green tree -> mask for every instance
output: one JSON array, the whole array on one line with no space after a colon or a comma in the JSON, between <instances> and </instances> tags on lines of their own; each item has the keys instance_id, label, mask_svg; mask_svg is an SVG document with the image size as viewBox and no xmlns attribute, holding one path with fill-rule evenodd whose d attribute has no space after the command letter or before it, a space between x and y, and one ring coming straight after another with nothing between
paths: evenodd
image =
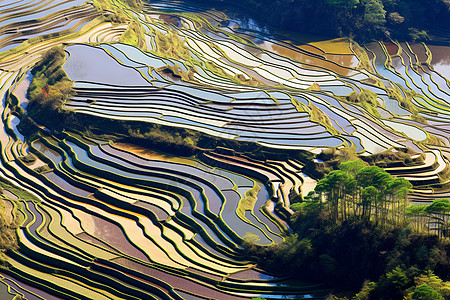
<instances>
[{"instance_id":1,"label":"green tree","mask_svg":"<svg viewBox=\"0 0 450 300\"><path fill-rule=\"evenodd\" d=\"M425 283L423 283L423 284L415 288L411 298L414 300L441 300L445 299L440 295L440 293Z\"/></svg>"},{"instance_id":2,"label":"green tree","mask_svg":"<svg viewBox=\"0 0 450 300\"><path fill-rule=\"evenodd\" d=\"M396 218L395 222L399 222L404 220L406 216L406 212L407 200L406 196L410 188L412 188L412 184L407 180L403 178L396 178L389 182L387 189L387 194L388 194L392 204L392 211L393 209L392 217Z\"/></svg>"},{"instance_id":3,"label":"green tree","mask_svg":"<svg viewBox=\"0 0 450 300\"><path fill-rule=\"evenodd\" d=\"M406 211L406 216L410 217L414 229L419 232L424 228L425 224L425 219L428 215L428 214L425 209L427 207L424 205L415 205L413 204L406 207L405 213Z\"/></svg>"},{"instance_id":4,"label":"green tree","mask_svg":"<svg viewBox=\"0 0 450 300\"><path fill-rule=\"evenodd\" d=\"M356 175L356 180L358 181L358 185L364 188L369 186L373 186L378 189L382 188L385 189L390 180L392 180L391 175L381 168L376 166L372 166L361 169Z\"/></svg>"},{"instance_id":5,"label":"green tree","mask_svg":"<svg viewBox=\"0 0 450 300\"><path fill-rule=\"evenodd\" d=\"M325 194L329 210L330 210L331 218L336 222L339 218L339 213L345 221L347 217L347 210L348 212L347 204L348 198L353 191L356 184L352 176L347 173L340 170L336 170L331 172L324 178L319 181L316 187L316 192Z\"/></svg>"},{"instance_id":6,"label":"green tree","mask_svg":"<svg viewBox=\"0 0 450 300\"><path fill-rule=\"evenodd\" d=\"M362 217L365 218L370 219L371 214L372 210L372 206L375 201L376 197L377 197L378 191L374 186L369 186L365 188L364 188L361 193L362 203L362 208L363 206L362 213Z\"/></svg>"},{"instance_id":7,"label":"green tree","mask_svg":"<svg viewBox=\"0 0 450 300\"><path fill-rule=\"evenodd\" d=\"M367 200L371 200L370 204L373 204L375 209L375 217L377 222L379 221L378 218L379 214L386 210L387 204L387 197L389 190L388 188L393 179L391 175L381 168L376 166L371 166L362 169L356 173L356 179L358 184L362 189L362 191L369 186L373 186L377 191L376 195L374 195L375 198L365 199ZM367 217L367 214L371 215L371 211L364 210L363 213L364 217ZM366 190L365 194L367 198L367 194L371 190ZM370 206L368 207L363 205L364 209L370 208Z\"/></svg>"},{"instance_id":8,"label":"green tree","mask_svg":"<svg viewBox=\"0 0 450 300\"><path fill-rule=\"evenodd\" d=\"M430 217L436 225L436 229L439 236L447 236L448 227L448 223L446 222L446 218L450 211L450 201L447 199L436 199L429 205L425 208L426 212L430 215Z\"/></svg>"},{"instance_id":9,"label":"green tree","mask_svg":"<svg viewBox=\"0 0 450 300\"><path fill-rule=\"evenodd\" d=\"M355 295L352 299L353 300L366 300L370 299L370 295L373 290L377 287L377 284L375 282L371 282L367 280L363 283L363 285L360 292Z\"/></svg>"},{"instance_id":10,"label":"green tree","mask_svg":"<svg viewBox=\"0 0 450 300\"><path fill-rule=\"evenodd\" d=\"M410 280L403 269L401 267L397 266L396 268L386 274L386 278L388 282L392 284L396 289L402 290L409 284Z\"/></svg>"},{"instance_id":11,"label":"green tree","mask_svg":"<svg viewBox=\"0 0 450 300\"><path fill-rule=\"evenodd\" d=\"M385 20L386 12L384 9L383 3L379 0L363 0L363 2L365 9L364 20L364 24L365 26L369 26L375 28L382 26L386 23L386 18Z\"/></svg>"},{"instance_id":12,"label":"green tree","mask_svg":"<svg viewBox=\"0 0 450 300\"><path fill-rule=\"evenodd\" d=\"M419 286L425 283L440 293L442 296L446 298L450 298L450 282L446 281L444 281L433 273L434 272L430 270L426 272L426 273L416 277L414 279L416 286Z\"/></svg>"},{"instance_id":13,"label":"green tree","mask_svg":"<svg viewBox=\"0 0 450 300\"><path fill-rule=\"evenodd\" d=\"M368 166L366 163L360 160L353 160L345 162L344 162L340 164L339 169L345 172L354 177L358 171Z\"/></svg>"}]
</instances>

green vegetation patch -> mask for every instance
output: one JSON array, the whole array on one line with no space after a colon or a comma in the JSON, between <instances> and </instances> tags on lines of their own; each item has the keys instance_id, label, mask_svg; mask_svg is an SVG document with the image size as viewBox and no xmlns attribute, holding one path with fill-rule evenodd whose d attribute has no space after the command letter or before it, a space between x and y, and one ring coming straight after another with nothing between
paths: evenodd
<instances>
[{"instance_id":1,"label":"green vegetation patch","mask_svg":"<svg viewBox=\"0 0 450 300\"><path fill-rule=\"evenodd\" d=\"M120 36L119 41L119 42L131 45L140 49L144 51L146 50L146 44L145 40L144 31L142 27L137 21L133 20L129 23L129 24L125 32Z\"/></svg>"},{"instance_id":2,"label":"green vegetation patch","mask_svg":"<svg viewBox=\"0 0 450 300\"><path fill-rule=\"evenodd\" d=\"M6 212L6 208L3 200L0 197L0 268L3 268L7 266L6 262L7 258L4 253L9 250L13 250L18 249L18 243L16 233L15 231L18 225L18 218L16 217L13 221L7 222Z\"/></svg>"},{"instance_id":3,"label":"green vegetation patch","mask_svg":"<svg viewBox=\"0 0 450 300\"><path fill-rule=\"evenodd\" d=\"M325 127L329 133L333 134L334 135L340 135L340 133L332 124L327 114L326 114L316 106L310 102L309 105L306 105L296 99L292 98L292 100L291 100L293 104L299 112L307 112L310 116L310 120L319 124ZM313 89L314 87L314 82L312 86Z\"/></svg>"},{"instance_id":4,"label":"green vegetation patch","mask_svg":"<svg viewBox=\"0 0 450 300\"><path fill-rule=\"evenodd\" d=\"M54 111L61 112L63 103L70 98L73 93L72 89L73 83L68 77L63 68L66 55L62 47L55 47L46 52L43 56L42 60L37 63L32 70L33 78L28 90L28 96L31 106L38 106L46 111ZM36 113L39 113L35 110Z\"/></svg>"},{"instance_id":5,"label":"green vegetation patch","mask_svg":"<svg viewBox=\"0 0 450 300\"><path fill-rule=\"evenodd\" d=\"M31 153L24 156L20 156L19 159L25 163L30 164L36 161L36 157L32 154Z\"/></svg>"},{"instance_id":6,"label":"green vegetation patch","mask_svg":"<svg viewBox=\"0 0 450 300\"><path fill-rule=\"evenodd\" d=\"M104 11L108 11L120 13L123 10L127 8L130 9L142 9L143 5L142 1L140 0L125 0L121 1L121 0L117 1L111 0L93 0L93 5L99 10Z\"/></svg>"},{"instance_id":7,"label":"green vegetation patch","mask_svg":"<svg viewBox=\"0 0 450 300\"><path fill-rule=\"evenodd\" d=\"M424 155L417 155L417 153L408 148L397 148L393 147L382 152L368 156L358 156L353 148L344 148L340 149L332 148L325 149L315 157L320 161L309 160L304 167L303 171L317 179L321 179L333 170L337 170L342 167L343 164L349 161L359 160L366 165L376 166L384 168L401 167L409 167L421 165L424 161Z\"/></svg>"},{"instance_id":8,"label":"green vegetation patch","mask_svg":"<svg viewBox=\"0 0 450 300\"><path fill-rule=\"evenodd\" d=\"M173 58L178 60L181 59L188 61L192 59L186 46L184 41L182 41L176 32L172 30L168 30L168 34L164 34L156 30L154 32L155 36L155 40L157 47L155 54L160 57L167 58Z\"/></svg>"},{"instance_id":9,"label":"green vegetation patch","mask_svg":"<svg viewBox=\"0 0 450 300\"><path fill-rule=\"evenodd\" d=\"M182 154L182 156L189 156L193 155L199 138L198 134L184 129L160 126L156 124L143 124L131 123L124 126L127 131L127 136L120 140L123 142L130 142L135 144L160 150L164 152Z\"/></svg>"},{"instance_id":10,"label":"green vegetation patch","mask_svg":"<svg viewBox=\"0 0 450 300\"><path fill-rule=\"evenodd\" d=\"M357 67L357 69L365 69L369 71L372 69L370 64L370 60L366 51L356 42L352 40L350 40L350 47L357 57L359 61L359 63Z\"/></svg>"},{"instance_id":11,"label":"green vegetation patch","mask_svg":"<svg viewBox=\"0 0 450 300\"><path fill-rule=\"evenodd\" d=\"M252 77L248 78L241 74L237 74L233 76L224 71L223 68L212 61L200 61L192 58L190 51L183 40L179 37L178 33L174 30L167 28L167 33L163 33L154 29L152 33L155 37L156 49L152 52L159 57L179 60L183 61L187 68L187 72L182 71L180 67L176 65L174 66L166 66L159 69L161 71L165 73L170 73L186 81L195 81L194 77L195 67L199 67L211 72L216 75L223 78L227 78L233 82L240 84L254 86L261 85L261 82ZM210 46L213 48L215 47L212 43Z\"/></svg>"},{"instance_id":12,"label":"green vegetation patch","mask_svg":"<svg viewBox=\"0 0 450 300\"><path fill-rule=\"evenodd\" d=\"M257 200L257 196L260 190L261 189L259 185L255 183L254 187L246 192L245 193L245 197L241 198L241 200L239 201L236 213L242 218L245 218L245 211L253 211L255 204Z\"/></svg>"},{"instance_id":13,"label":"green vegetation patch","mask_svg":"<svg viewBox=\"0 0 450 300\"><path fill-rule=\"evenodd\" d=\"M424 6L422 1L418 0L281 0L277 1L265 0L230 0L226 2L240 6L247 13L256 18L261 18L268 24L287 30L293 30L304 33L338 37L352 37L356 40L366 42L376 39L383 39L420 40L424 41L429 39L427 31L439 28L448 28L450 18L449 12L450 2L446 0L436 0L429 2ZM222 2L216 0L212 2ZM196 0L201 2L205 0Z\"/></svg>"},{"instance_id":14,"label":"green vegetation patch","mask_svg":"<svg viewBox=\"0 0 450 300\"><path fill-rule=\"evenodd\" d=\"M407 148L393 148L387 150L380 153L374 154L370 156L362 157L362 159L371 165L375 165L383 168L392 167L408 167L420 165L424 164L424 156L423 154L416 157L413 155L418 154Z\"/></svg>"},{"instance_id":15,"label":"green vegetation patch","mask_svg":"<svg viewBox=\"0 0 450 300\"><path fill-rule=\"evenodd\" d=\"M309 160L304 167L303 171L315 178L320 179L333 170L337 170L342 163L352 160L360 160L354 149L348 148L337 149L335 148L329 148L324 150L316 157L319 161Z\"/></svg>"},{"instance_id":16,"label":"green vegetation patch","mask_svg":"<svg viewBox=\"0 0 450 300\"><path fill-rule=\"evenodd\" d=\"M11 109L11 113L16 115L20 118L22 118L25 114L25 112L22 107L19 106L19 99L14 94L9 91L7 91L5 99L5 103L7 107Z\"/></svg>"},{"instance_id":17,"label":"green vegetation patch","mask_svg":"<svg viewBox=\"0 0 450 300\"><path fill-rule=\"evenodd\" d=\"M375 108L379 106L378 105L377 95L373 92L369 90L365 89L361 89L361 93L353 92L344 98L346 100L352 103L357 103L372 115L378 118L380 118L381 117L379 113Z\"/></svg>"},{"instance_id":18,"label":"green vegetation patch","mask_svg":"<svg viewBox=\"0 0 450 300\"><path fill-rule=\"evenodd\" d=\"M419 111L416 105L413 104L412 101L415 96L417 96L417 93L413 91L409 90L404 90L405 96L405 97L402 96L400 90L399 92L398 87L395 87L395 89L390 88L386 88L386 91L389 97L389 98L394 99L398 101L400 106L404 108L413 114L416 118L419 117L418 114ZM416 120L420 121L424 121L424 119L420 117L421 118Z\"/></svg>"},{"instance_id":19,"label":"green vegetation patch","mask_svg":"<svg viewBox=\"0 0 450 300\"><path fill-rule=\"evenodd\" d=\"M40 199L36 197L36 196L25 190L21 188L15 186L11 183L6 180L7 179L0 178L0 191L7 190L11 192L13 194L17 196L19 201L27 201L40 202Z\"/></svg>"}]
</instances>

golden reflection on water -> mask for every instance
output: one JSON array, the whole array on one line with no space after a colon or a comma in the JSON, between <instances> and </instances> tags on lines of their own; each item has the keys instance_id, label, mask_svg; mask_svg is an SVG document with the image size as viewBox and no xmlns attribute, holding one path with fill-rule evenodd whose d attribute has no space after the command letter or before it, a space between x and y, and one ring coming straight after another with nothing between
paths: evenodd
<instances>
[{"instance_id":1,"label":"golden reflection on water","mask_svg":"<svg viewBox=\"0 0 450 300\"><path fill-rule=\"evenodd\" d=\"M125 143L114 143L113 147L136 155L142 158L147 159L153 160L164 161L189 165L195 165L195 161L191 160L159 153L155 151L136 145Z\"/></svg>"},{"instance_id":2,"label":"golden reflection on water","mask_svg":"<svg viewBox=\"0 0 450 300\"><path fill-rule=\"evenodd\" d=\"M351 68L355 68L358 66L359 62L358 58L354 55L342 55L330 54L326 54L325 56L327 59L344 67Z\"/></svg>"},{"instance_id":3,"label":"golden reflection on water","mask_svg":"<svg viewBox=\"0 0 450 300\"><path fill-rule=\"evenodd\" d=\"M320 49L324 52L326 53L333 54L338 54L343 55L347 54L352 55L353 53L350 48L349 40L346 38L339 38L337 39L325 40L311 43L309 44Z\"/></svg>"},{"instance_id":4,"label":"golden reflection on water","mask_svg":"<svg viewBox=\"0 0 450 300\"><path fill-rule=\"evenodd\" d=\"M283 56L295 59L300 62L306 64L301 67L309 69L313 69L317 70L317 67L332 71L340 75L344 75L345 76L349 75L352 70L347 68L355 68L358 64L358 59L353 55L328 54L322 55L324 58L320 58L289 49L285 47L277 45L273 45L273 51Z\"/></svg>"},{"instance_id":5,"label":"golden reflection on water","mask_svg":"<svg viewBox=\"0 0 450 300\"><path fill-rule=\"evenodd\" d=\"M306 52L280 44L278 44L266 41L258 46L266 50L297 61L304 64L301 66L306 69L315 70L325 69L330 70L340 75L347 76L351 75L353 69L357 67L359 63L358 58L354 55L349 46L349 41L346 39L333 39L301 45L293 45L296 47ZM287 44L292 43L292 41L286 40L282 42Z\"/></svg>"}]
</instances>

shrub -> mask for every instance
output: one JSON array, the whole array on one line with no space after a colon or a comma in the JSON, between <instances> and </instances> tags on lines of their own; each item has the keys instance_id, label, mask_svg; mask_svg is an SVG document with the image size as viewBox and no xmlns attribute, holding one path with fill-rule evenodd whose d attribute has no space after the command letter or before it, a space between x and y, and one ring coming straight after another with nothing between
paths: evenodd
<instances>
[{"instance_id":1,"label":"shrub","mask_svg":"<svg viewBox=\"0 0 450 300\"><path fill-rule=\"evenodd\" d=\"M440 295L440 293L425 283L415 288L411 298L414 300L441 300L445 299Z\"/></svg>"}]
</instances>

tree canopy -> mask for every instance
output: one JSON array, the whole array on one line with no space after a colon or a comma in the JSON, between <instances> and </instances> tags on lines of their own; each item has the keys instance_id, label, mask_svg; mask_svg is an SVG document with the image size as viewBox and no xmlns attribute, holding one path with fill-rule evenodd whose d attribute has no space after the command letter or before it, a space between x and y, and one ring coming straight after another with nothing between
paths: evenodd
<instances>
[{"instance_id":1,"label":"tree canopy","mask_svg":"<svg viewBox=\"0 0 450 300\"><path fill-rule=\"evenodd\" d=\"M342 163L339 170L332 171L325 177L318 182L314 192L309 198L314 202L318 202L329 209L331 217L334 221L345 221L349 219L369 219L373 218L376 223L380 222L385 223L389 221L396 222L405 219L405 215L407 204L406 194L412 186L411 183L403 178L394 178L382 168L375 166L367 166L364 162L357 160Z\"/></svg>"},{"instance_id":2,"label":"tree canopy","mask_svg":"<svg viewBox=\"0 0 450 300\"><path fill-rule=\"evenodd\" d=\"M264 21L284 29L326 36L352 36L358 41L365 42L374 39L392 38L406 40L424 40L428 38L427 31L448 27L450 23L450 0L433 0L427 1L426 5L421 0L280 0L276 1L266 0L257 1L253 0L230 0L227 4L234 3L257 17L264 16Z\"/></svg>"}]
</instances>

